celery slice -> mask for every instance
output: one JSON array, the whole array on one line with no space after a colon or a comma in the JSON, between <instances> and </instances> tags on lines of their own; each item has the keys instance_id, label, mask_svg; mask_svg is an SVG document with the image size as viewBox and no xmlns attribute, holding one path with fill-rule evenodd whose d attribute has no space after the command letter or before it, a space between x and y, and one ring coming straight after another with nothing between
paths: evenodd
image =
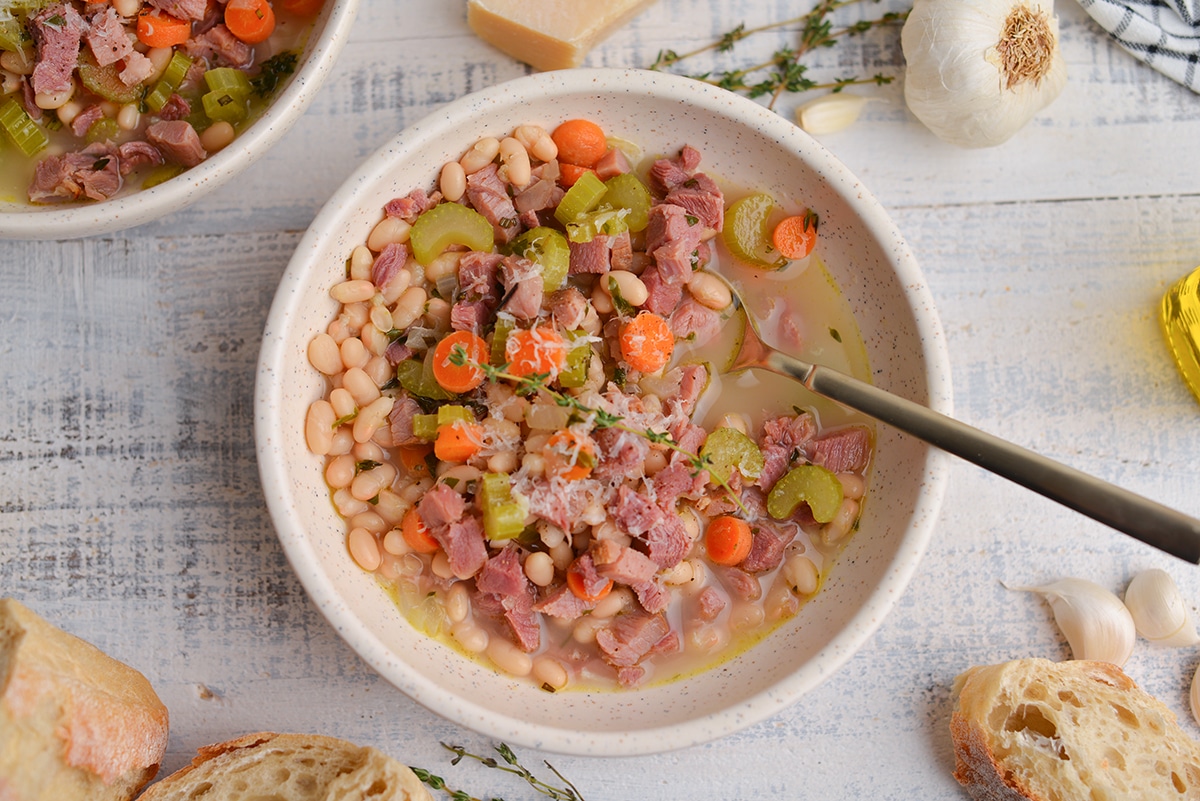
<instances>
[{"instance_id":1,"label":"celery slice","mask_svg":"<svg viewBox=\"0 0 1200 801\"><path fill-rule=\"evenodd\" d=\"M521 504L512 498L510 479L506 473L487 473L481 478L480 499L485 535L491 540L508 540L523 533L526 513Z\"/></svg>"},{"instance_id":2,"label":"celery slice","mask_svg":"<svg viewBox=\"0 0 1200 801\"><path fill-rule=\"evenodd\" d=\"M624 173L611 177L605 184L607 190L603 200L614 208L627 209L629 213L624 219L630 231L639 232L647 228L649 211L652 204L651 194L645 184L632 173Z\"/></svg>"},{"instance_id":3,"label":"celery slice","mask_svg":"<svg viewBox=\"0 0 1200 801\"><path fill-rule=\"evenodd\" d=\"M152 170L142 183L142 189L148 189L161 184L168 180L175 177L185 171L186 167L179 164L165 164Z\"/></svg>"},{"instance_id":4,"label":"celery slice","mask_svg":"<svg viewBox=\"0 0 1200 801\"><path fill-rule=\"evenodd\" d=\"M413 435L424 440L432 440L436 438L438 426L438 414L418 414L413 416L412 429Z\"/></svg>"},{"instance_id":5,"label":"celery slice","mask_svg":"<svg viewBox=\"0 0 1200 801\"><path fill-rule=\"evenodd\" d=\"M515 321L507 317L498 317L493 330L490 359L492 365L501 365L506 363L506 345L509 334L515 329Z\"/></svg>"},{"instance_id":6,"label":"celery slice","mask_svg":"<svg viewBox=\"0 0 1200 801\"><path fill-rule=\"evenodd\" d=\"M121 130L117 121L111 118L101 118L93 123L88 129L85 136L86 140L90 143L110 141L115 141L121 135Z\"/></svg>"},{"instance_id":7,"label":"celery slice","mask_svg":"<svg viewBox=\"0 0 1200 801\"><path fill-rule=\"evenodd\" d=\"M570 260L570 250L566 238L559 232L545 226L538 226L520 235L511 245L514 253L534 261L542 270L544 294L548 294L562 287L567 278Z\"/></svg>"},{"instance_id":8,"label":"celery slice","mask_svg":"<svg viewBox=\"0 0 1200 801\"><path fill-rule=\"evenodd\" d=\"M774 208L774 198L764 193L757 193L741 198L730 206L726 215L722 233L723 240L730 251L736 258L751 265L772 269L780 269L788 264L788 260L781 258L771 245L769 229L769 218Z\"/></svg>"},{"instance_id":9,"label":"celery slice","mask_svg":"<svg viewBox=\"0 0 1200 801\"><path fill-rule=\"evenodd\" d=\"M783 520L791 516L800 502L808 502L814 520L822 524L831 521L841 505L844 495L842 486L835 474L823 467L809 464L794 468L776 482L768 496L767 511L774 519Z\"/></svg>"},{"instance_id":10,"label":"celery slice","mask_svg":"<svg viewBox=\"0 0 1200 801\"><path fill-rule=\"evenodd\" d=\"M237 96L226 90L214 90L203 95L202 102L205 113L210 120L217 121L235 122L240 121L247 116L247 107L244 99Z\"/></svg>"},{"instance_id":11,"label":"celery slice","mask_svg":"<svg viewBox=\"0 0 1200 801\"><path fill-rule=\"evenodd\" d=\"M595 209L607 191L605 184L592 172L585 172L565 194L555 211L554 215L557 220L564 225L575 221L581 216Z\"/></svg>"},{"instance_id":12,"label":"celery slice","mask_svg":"<svg viewBox=\"0 0 1200 801\"><path fill-rule=\"evenodd\" d=\"M447 404L438 408L437 413L437 426L440 427L453 424L456 422L465 422L472 423L476 420L475 416L470 410L465 407L453 404Z\"/></svg>"},{"instance_id":13,"label":"celery slice","mask_svg":"<svg viewBox=\"0 0 1200 801\"><path fill-rule=\"evenodd\" d=\"M749 436L734 428L724 427L715 430L707 437L699 455L707 460L709 472L723 482L728 482L732 469L737 468L743 477L752 481L758 478L764 466L764 458L758 446Z\"/></svg>"},{"instance_id":14,"label":"celery slice","mask_svg":"<svg viewBox=\"0 0 1200 801\"><path fill-rule=\"evenodd\" d=\"M227 67L219 67L208 70L204 76L206 84L211 92L224 91L236 97L244 98L249 96L253 91L253 87L247 75L239 69Z\"/></svg>"},{"instance_id":15,"label":"celery slice","mask_svg":"<svg viewBox=\"0 0 1200 801\"><path fill-rule=\"evenodd\" d=\"M412 395L435 400L448 400L452 397L441 388L432 377L431 368L427 380L425 366L423 362L411 359L400 363L396 369L396 377L401 386ZM432 355L433 349L431 348L428 353Z\"/></svg>"},{"instance_id":16,"label":"celery slice","mask_svg":"<svg viewBox=\"0 0 1200 801\"><path fill-rule=\"evenodd\" d=\"M590 242L597 234L604 234L610 236L615 236L630 229L624 218L629 214L627 209L611 209L606 203L597 210L581 215L574 221L566 224L567 237L571 242L578 243Z\"/></svg>"},{"instance_id":17,"label":"celery slice","mask_svg":"<svg viewBox=\"0 0 1200 801\"><path fill-rule=\"evenodd\" d=\"M192 59L177 49L173 54L163 75L145 100L146 106L152 111L157 112L162 109L181 84L192 64Z\"/></svg>"},{"instance_id":18,"label":"celery slice","mask_svg":"<svg viewBox=\"0 0 1200 801\"><path fill-rule=\"evenodd\" d=\"M571 331L566 333L567 339L574 342L582 339L582 342L577 342L568 352L565 365L558 375L558 383L564 388L575 388L583 386L586 381L592 353L591 343L587 341L585 331Z\"/></svg>"},{"instance_id":19,"label":"celery slice","mask_svg":"<svg viewBox=\"0 0 1200 801\"><path fill-rule=\"evenodd\" d=\"M494 230L491 223L478 212L457 203L442 203L420 215L410 231L410 244L414 255L420 264L427 266L451 244L462 244L476 251L492 251L494 244Z\"/></svg>"},{"instance_id":20,"label":"celery slice","mask_svg":"<svg viewBox=\"0 0 1200 801\"><path fill-rule=\"evenodd\" d=\"M119 78L120 69L117 62L100 67L88 49L84 48L81 52L77 68L80 79L86 88L106 99L121 104L131 103L139 100L144 90L140 83L129 87Z\"/></svg>"},{"instance_id":21,"label":"celery slice","mask_svg":"<svg viewBox=\"0 0 1200 801\"><path fill-rule=\"evenodd\" d=\"M24 48L24 41L29 37L25 35L19 20L9 15L0 18L0 50L21 53Z\"/></svg>"},{"instance_id":22,"label":"celery slice","mask_svg":"<svg viewBox=\"0 0 1200 801\"><path fill-rule=\"evenodd\" d=\"M0 125L25 156L32 156L44 149L49 143L49 138L45 131L33 120L15 98L11 98L0 107Z\"/></svg>"}]
</instances>

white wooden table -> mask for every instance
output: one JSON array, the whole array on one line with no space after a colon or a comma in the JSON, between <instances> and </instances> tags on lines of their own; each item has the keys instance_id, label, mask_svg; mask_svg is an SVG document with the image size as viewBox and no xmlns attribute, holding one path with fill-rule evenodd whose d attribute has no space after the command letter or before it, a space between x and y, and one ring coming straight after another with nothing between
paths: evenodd
<instances>
[{"instance_id":1,"label":"white wooden table","mask_svg":"<svg viewBox=\"0 0 1200 801\"><path fill-rule=\"evenodd\" d=\"M467 764L451 767L438 741L460 743L482 754L495 744L416 705L373 673L336 635L306 597L280 550L261 499L252 441L252 391L259 338L274 288L303 229L351 169L400 129L466 92L526 73L528 69L479 42L467 29L463 3L443 0L364 0L350 44L310 112L276 149L244 175L186 211L122 234L75 241L0 243L0 590L146 673L170 708L173 729L164 773L182 767L199 746L255 729L317 731L380 747L410 764L431 768L476 797L533 798L519 781ZM1055 103L1007 144L990 150L960 151L935 139L905 110L900 83L862 91L881 97L854 127L823 140L878 196L908 238L938 303L951 357L959 418L1194 515L1200 515L1200 407L1178 377L1157 326L1157 304L1167 286L1200 263L1200 99L1117 49L1073 1L1058 6L1070 83ZM605 799L960 798L947 728L950 681L966 666L1028 656L1067 658L1070 652L1042 601L1001 587L1081 575L1120 592L1135 571L1155 565L1169 570L1194 606L1200 599L1200 571L959 461L934 540L910 589L867 646L820 688L777 717L712 745L638 759L595 759L521 753L531 766L547 757L592 801ZM591 54L591 66L646 66L662 46L684 51L744 21L750 26L796 13L797 4L751 0L663 0ZM1186 698L1200 649L1160 650L1140 641L1126 671L1170 706L1199 738ZM807 60L816 76L903 72L897 30L876 32ZM787 34L744 43L732 56L744 63L790 41Z\"/></svg>"}]
</instances>

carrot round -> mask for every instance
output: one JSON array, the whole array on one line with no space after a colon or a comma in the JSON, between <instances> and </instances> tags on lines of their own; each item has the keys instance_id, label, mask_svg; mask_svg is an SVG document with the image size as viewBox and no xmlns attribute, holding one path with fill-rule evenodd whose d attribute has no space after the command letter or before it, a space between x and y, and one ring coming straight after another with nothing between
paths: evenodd
<instances>
[{"instance_id":1,"label":"carrot round","mask_svg":"<svg viewBox=\"0 0 1200 801\"><path fill-rule=\"evenodd\" d=\"M519 329L510 333L505 344L505 357L509 363L508 372L521 378L536 374L547 374L553 379L566 363L567 348L564 339L553 329L546 326L537 326L531 329Z\"/></svg>"},{"instance_id":2,"label":"carrot round","mask_svg":"<svg viewBox=\"0 0 1200 801\"><path fill-rule=\"evenodd\" d=\"M580 480L589 476L592 472L596 457L595 447L589 438L580 435L569 429L564 429L555 433L548 439L544 453L547 471L568 481Z\"/></svg>"},{"instance_id":3,"label":"carrot round","mask_svg":"<svg viewBox=\"0 0 1200 801\"><path fill-rule=\"evenodd\" d=\"M561 123L550 136L558 148L558 159L561 165L565 163L579 167L592 167L606 154L608 147L603 129L593 121L582 119L572 119Z\"/></svg>"},{"instance_id":4,"label":"carrot round","mask_svg":"<svg viewBox=\"0 0 1200 801\"><path fill-rule=\"evenodd\" d=\"M462 463L468 461L481 450L483 429L478 423L472 423L457 422L453 424L441 426L438 431L434 444L434 454L441 461Z\"/></svg>"},{"instance_id":5,"label":"carrot round","mask_svg":"<svg viewBox=\"0 0 1200 801\"><path fill-rule=\"evenodd\" d=\"M772 232L772 242L776 250L784 257L790 259L800 259L809 255L815 246L817 239L818 215L810 210L801 215L789 216L778 223Z\"/></svg>"},{"instance_id":6,"label":"carrot round","mask_svg":"<svg viewBox=\"0 0 1200 801\"><path fill-rule=\"evenodd\" d=\"M139 14L137 22L137 39L150 48L162 48L173 47L187 41L191 35L191 22L161 12L156 9L152 10L148 8Z\"/></svg>"},{"instance_id":7,"label":"carrot round","mask_svg":"<svg viewBox=\"0 0 1200 801\"><path fill-rule=\"evenodd\" d=\"M245 43L255 44L265 41L275 29L275 14L268 0L229 0L225 7L224 18L225 24L233 35Z\"/></svg>"},{"instance_id":8,"label":"carrot round","mask_svg":"<svg viewBox=\"0 0 1200 801\"><path fill-rule=\"evenodd\" d=\"M301 17L314 16L321 10L324 4L324 0L282 0L281 7L284 11Z\"/></svg>"},{"instance_id":9,"label":"carrot round","mask_svg":"<svg viewBox=\"0 0 1200 801\"><path fill-rule=\"evenodd\" d=\"M620 347L623 360L636 370L645 373L656 373L668 363L673 353L674 338L666 319L652 312L643 311L623 326L620 336Z\"/></svg>"},{"instance_id":10,"label":"carrot round","mask_svg":"<svg viewBox=\"0 0 1200 801\"><path fill-rule=\"evenodd\" d=\"M436 347L432 363L433 377L442 388L449 392L458 394L470 391L480 386L485 381L485 374L477 365L488 363L489 349L486 342L474 333L465 330L452 332L442 339Z\"/></svg>"},{"instance_id":11,"label":"carrot round","mask_svg":"<svg viewBox=\"0 0 1200 801\"><path fill-rule=\"evenodd\" d=\"M741 519L727 515L714 518L710 523L705 534L705 544L710 559L716 564L730 566L740 564L749 554L752 543L752 534L749 525Z\"/></svg>"},{"instance_id":12,"label":"carrot round","mask_svg":"<svg viewBox=\"0 0 1200 801\"><path fill-rule=\"evenodd\" d=\"M400 461L409 474L429 474L429 467L425 459L433 450L433 446L427 443L415 445L401 446L397 448Z\"/></svg>"},{"instance_id":13,"label":"carrot round","mask_svg":"<svg viewBox=\"0 0 1200 801\"><path fill-rule=\"evenodd\" d=\"M416 507L412 507L405 514L401 522L401 534L407 544L416 552L427 554L434 553L440 548L440 544L433 537L421 519Z\"/></svg>"},{"instance_id":14,"label":"carrot round","mask_svg":"<svg viewBox=\"0 0 1200 801\"><path fill-rule=\"evenodd\" d=\"M564 162L559 164L559 182L561 186L568 187L573 186L584 174L596 172L590 167L584 167Z\"/></svg>"},{"instance_id":15,"label":"carrot round","mask_svg":"<svg viewBox=\"0 0 1200 801\"><path fill-rule=\"evenodd\" d=\"M601 600L610 593L613 587L613 581L609 580L599 589L594 592L589 592L583 576L577 567L578 560L568 568L566 575L566 582L570 591L580 599L587 602L595 602Z\"/></svg>"}]
</instances>

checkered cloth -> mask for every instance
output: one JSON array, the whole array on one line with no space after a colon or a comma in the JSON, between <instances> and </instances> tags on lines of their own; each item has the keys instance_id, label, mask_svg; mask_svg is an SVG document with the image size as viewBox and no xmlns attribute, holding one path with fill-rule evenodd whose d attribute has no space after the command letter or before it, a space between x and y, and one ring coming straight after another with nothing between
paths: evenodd
<instances>
[{"instance_id":1,"label":"checkered cloth","mask_svg":"<svg viewBox=\"0 0 1200 801\"><path fill-rule=\"evenodd\" d=\"M1101 27L1108 31L1123 48L1145 63L1196 92L1200 93L1200 0L1078 0L1082 6Z\"/></svg>"}]
</instances>

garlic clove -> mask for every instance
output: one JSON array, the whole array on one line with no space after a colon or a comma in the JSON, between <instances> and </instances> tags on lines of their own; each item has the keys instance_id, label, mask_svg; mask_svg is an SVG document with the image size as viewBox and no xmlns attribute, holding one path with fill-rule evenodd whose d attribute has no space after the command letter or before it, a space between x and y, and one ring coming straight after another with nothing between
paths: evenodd
<instances>
[{"instance_id":1,"label":"garlic clove","mask_svg":"<svg viewBox=\"0 0 1200 801\"><path fill-rule=\"evenodd\" d=\"M1115 594L1093 582L1077 578L1066 578L1044 586L1034 587L1013 587L1009 589L1039 594L1050 604L1057 624L1067 640L1075 659L1103 661L1122 667L1131 655L1136 639L1136 628L1130 611Z\"/></svg>"},{"instance_id":2,"label":"garlic clove","mask_svg":"<svg viewBox=\"0 0 1200 801\"><path fill-rule=\"evenodd\" d=\"M1199 666L1193 676L1189 694L1189 704L1194 718L1200 725L1200 668Z\"/></svg>"},{"instance_id":3,"label":"garlic clove","mask_svg":"<svg viewBox=\"0 0 1200 801\"><path fill-rule=\"evenodd\" d=\"M1131 581L1125 592L1125 603L1134 621L1137 633L1153 643L1173 647L1184 647L1200 643L1200 634L1190 616L1185 600L1170 575L1158 568L1141 571Z\"/></svg>"},{"instance_id":4,"label":"garlic clove","mask_svg":"<svg viewBox=\"0 0 1200 801\"><path fill-rule=\"evenodd\" d=\"M817 136L841 131L853 124L859 117L863 109L873 99L846 92L837 92L828 94L807 102L797 109L795 117L797 124L808 133Z\"/></svg>"}]
</instances>

